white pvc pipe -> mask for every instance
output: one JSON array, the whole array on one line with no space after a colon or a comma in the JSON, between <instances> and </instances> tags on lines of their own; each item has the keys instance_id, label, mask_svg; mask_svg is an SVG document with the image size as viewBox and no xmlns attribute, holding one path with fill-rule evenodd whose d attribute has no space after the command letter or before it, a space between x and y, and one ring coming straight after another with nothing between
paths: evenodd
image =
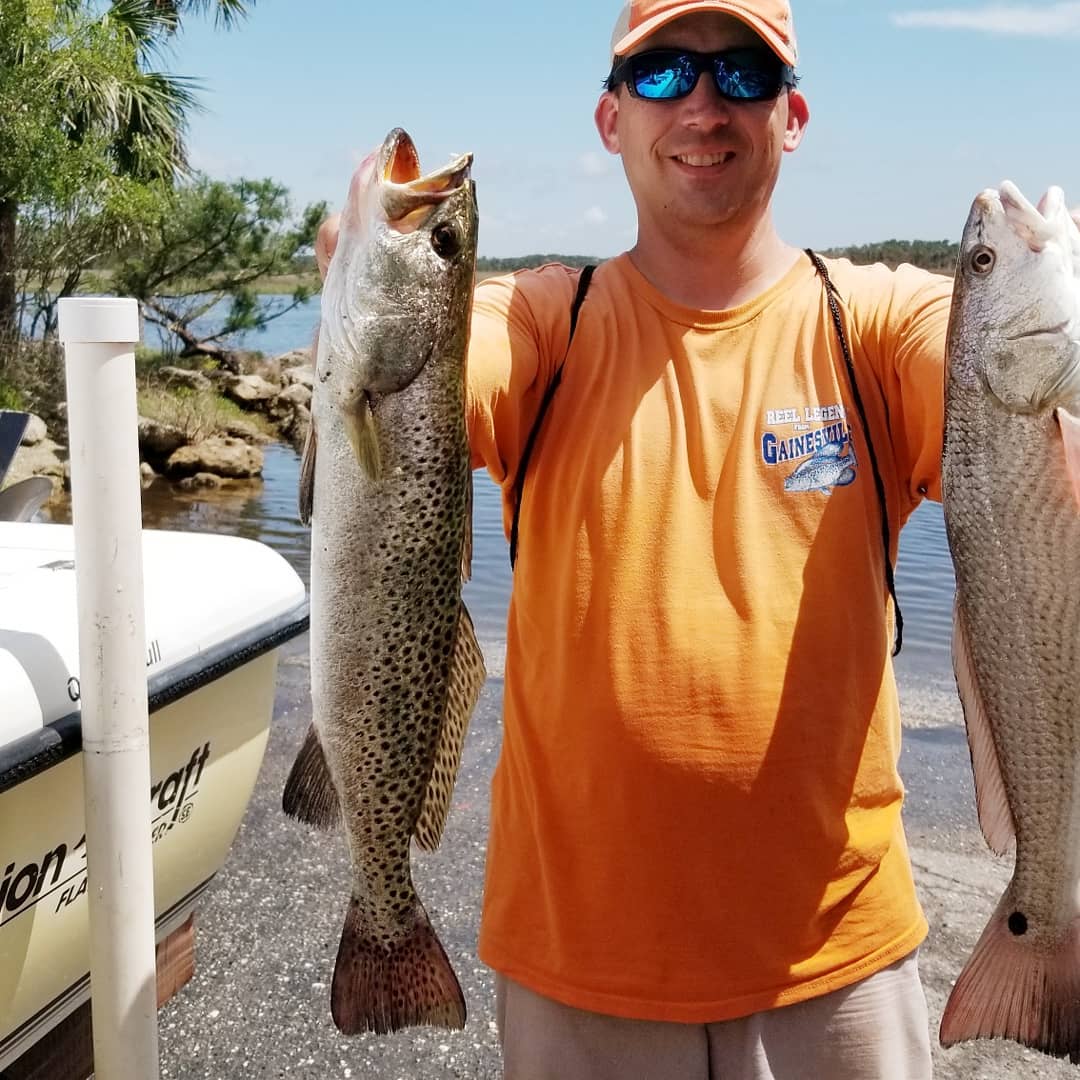
<instances>
[{"instance_id":1,"label":"white pvc pipe","mask_svg":"<svg viewBox=\"0 0 1080 1080\"><path fill-rule=\"evenodd\" d=\"M139 337L138 305L134 299L76 298L59 301L59 332L66 354L70 458L79 630L79 667L87 849L91 987L95 1069L97 1080L155 1080L159 1077L147 686L143 595L141 513L134 350Z\"/></svg>"}]
</instances>

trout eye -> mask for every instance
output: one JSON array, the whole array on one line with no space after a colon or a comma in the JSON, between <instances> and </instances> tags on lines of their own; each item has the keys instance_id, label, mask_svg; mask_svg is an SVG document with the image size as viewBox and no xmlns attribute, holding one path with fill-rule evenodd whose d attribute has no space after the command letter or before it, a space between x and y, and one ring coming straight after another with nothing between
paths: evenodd
<instances>
[{"instance_id":1,"label":"trout eye","mask_svg":"<svg viewBox=\"0 0 1080 1080\"><path fill-rule=\"evenodd\" d=\"M431 237L431 243L434 251L442 258L446 260L453 258L461 249L461 240L456 230L451 225L443 223L437 226L433 231Z\"/></svg>"},{"instance_id":2,"label":"trout eye","mask_svg":"<svg viewBox=\"0 0 1080 1080\"><path fill-rule=\"evenodd\" d=\"M973 272L980 275L990 274L996 263L996 254L994 250L984 245L980 245L974 249L970 257L969 263Z\"/></svg>"}]
</instances>

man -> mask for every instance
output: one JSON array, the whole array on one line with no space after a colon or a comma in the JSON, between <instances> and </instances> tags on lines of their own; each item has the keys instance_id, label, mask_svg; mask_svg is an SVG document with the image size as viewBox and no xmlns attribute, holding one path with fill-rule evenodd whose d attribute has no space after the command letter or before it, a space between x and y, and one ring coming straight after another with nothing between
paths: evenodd
<instances>
[{"instance_id":1,"label":"man","mask_svg":"<svg viewBox=\"0 0 1080 1080\"><path fill-rule=\"evenodd\" d=\"M621 157L639 215L636 246L596 270L567 353L579 273L557 265L485 282L477 289L469 361L469 430L474 459L504 487L507 532L523 485L518 556L508 623L503 748L496 774L479 956L495 970L505 1076L517 1078L802 1078L907 1080L930 1075L928 1019L914 955L928 928L915 894L900 816L899 713L890 655L896 628L890 593L898 530L923 496L940 497L943 353L950 282L915 270L816 262L776 234L769 209L783 154L798 149L810 111L795 81L796 40L787 0L632 0L612 37L613 70L594 114L604 147ZM544 396L565 358L565 367L522 481L523 453ZM318 254L324 268L337 237L333 220L321 232Z\"/></svg>"}]
</instances>

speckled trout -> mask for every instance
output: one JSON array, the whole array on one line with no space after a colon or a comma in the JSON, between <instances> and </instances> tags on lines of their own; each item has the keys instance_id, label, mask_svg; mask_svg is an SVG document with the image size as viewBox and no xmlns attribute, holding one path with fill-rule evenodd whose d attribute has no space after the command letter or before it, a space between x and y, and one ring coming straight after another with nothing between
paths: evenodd
<instances>
[{"instance_id":1,"label":"speckled trout","mask_svg":"<svg viewBox=\"0 0 1080 1080\"><path fill-rule=\"evenodd\" d=\"M1014 875L953 989L940 1026L943 1045L981 1037L1009 1038L1050 1054L1080 1062L1080 422L1080 234L1059 189L1051 189L1036 209L1011 183L977 196L963 234L949 332L943 484L945 520L956 573L954 665L970 743L980 823L988 844L997 854L1016 844Z\"/></svg>"},{"instance_id":2,"label":"speckled trout","mask_svg":"<svg viewBox=\"0 0 1080 1080\"><path fill-rule=\"evenodd\" d=\"M343 1033L392 1031L412 1024L463 1027L466 1008L459 983L412 883L409 841L431 850L441 841L467 725L484 679L483 659L460 594L471 551L471 472L464 417L464 375L476 252L477 212L468 154L425 176L409 135L398 129L355 172L324 287L316 357L311 431L301 467L301 517L311 522L311 676L313 724L285 788L285 812L315 825L343 824L355 876L330 991L332 1016Z\"/></svg>"}]
</instances>

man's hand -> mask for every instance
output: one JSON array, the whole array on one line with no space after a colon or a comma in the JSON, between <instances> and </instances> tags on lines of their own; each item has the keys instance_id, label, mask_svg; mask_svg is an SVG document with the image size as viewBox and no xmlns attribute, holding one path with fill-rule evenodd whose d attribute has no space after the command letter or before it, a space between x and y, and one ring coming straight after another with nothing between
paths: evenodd
<instances>
[{"instance_id":1,"label":"man's hand","mask_svg":"<svg viewBox=\"0 0 1080 1080\"><path fill-rule=\"evenodd\" d=\"M340 228L340 214L334 214L323 221L319 228L315 244L315 256L321 280L325 280L328 267L337 245ZM1076 212L1080 214L1080 209Z\"/></svg>"}]
</instances>

